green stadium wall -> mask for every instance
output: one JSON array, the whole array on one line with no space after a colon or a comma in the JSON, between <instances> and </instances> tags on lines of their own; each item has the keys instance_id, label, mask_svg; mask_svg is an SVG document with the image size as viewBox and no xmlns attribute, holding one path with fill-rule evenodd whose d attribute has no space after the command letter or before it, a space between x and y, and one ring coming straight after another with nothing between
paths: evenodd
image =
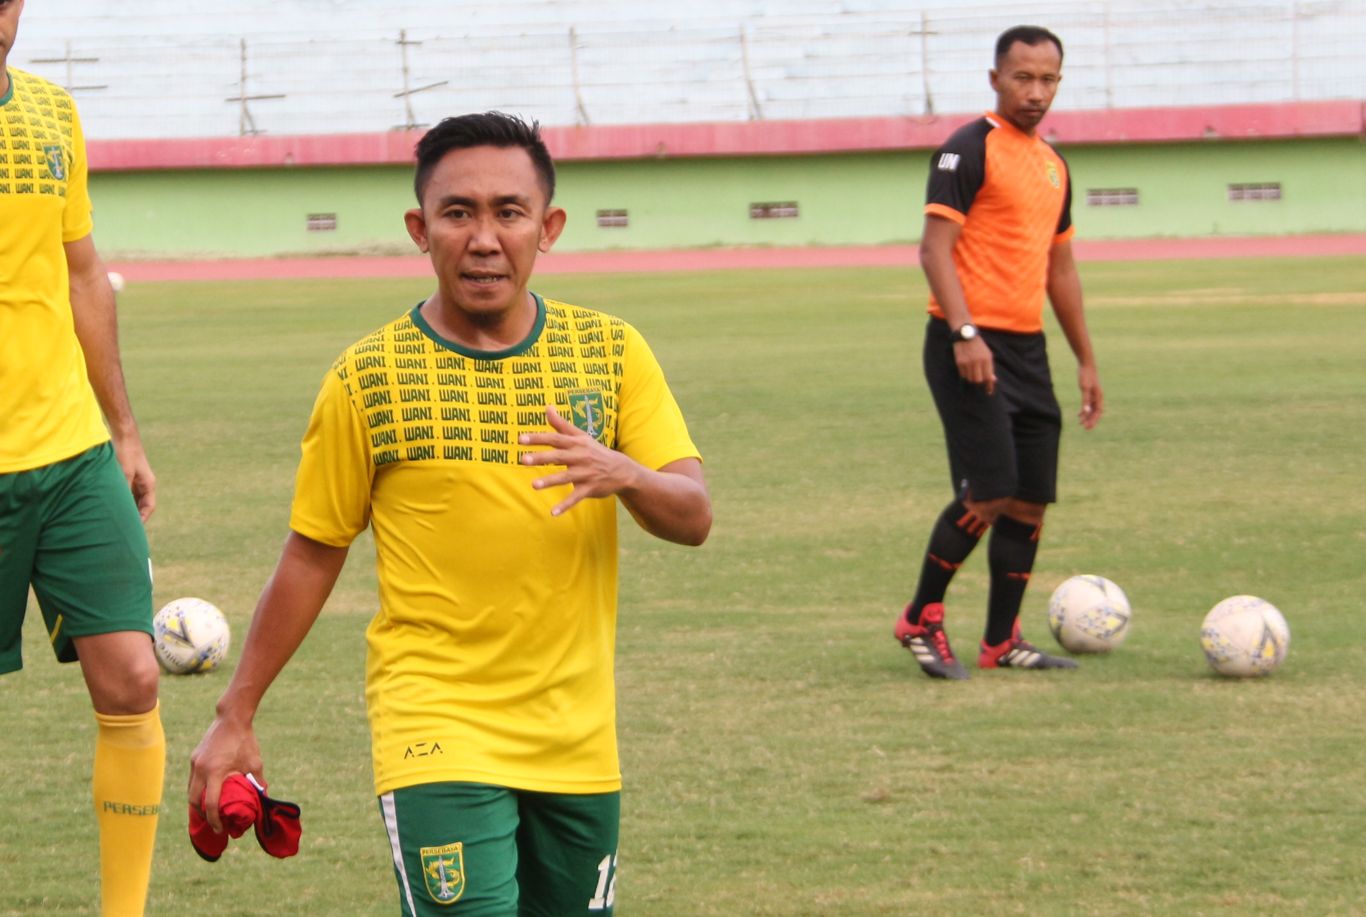
<instances>
[{"instance_id":1,"label":"green stadium wall","mask_svg":"<svg viewBox=\"0 0 1366 917\"><path fill-rule=\"evenodd\" d=\"M770 143L718 144L698 155L684 149L646 158L631 155L632 145L613 142L618 155L587 156L564 140L551 146L560 160L557 200L571 215L558 247L562 251L638 250L733 246L833 246L912 242L918 238L932 136L916 148L831 150L793 134ZM390 161L303 165L289 152L283 165L232 164L209 168L184 167L171 151L172 168L100 168L93 150L91 187L96 206L96 239L106 258L143 259L397 253L411 251L401 215L413 205L407 143L399 141L389 153L350 157ZM1088 239L1366 233L1366 143L1357 135L1185 140L1174 142L1069 142L1065 135L1053 139L1070 163L1074 186L1073 217L1081 236ZM1138 193L1136 206L1088 206L1088 189L1129 189ZM1279 185L1279 200L1230 200L1230 184ZM796 204L796 218L750 218L755 204ZM627 212L626 226L599 227L596 214L606 210ZM335 215L335 229L309 231L309 216ZM775 144L797 153L765 152Z\"/></svg>"}]
</instances>

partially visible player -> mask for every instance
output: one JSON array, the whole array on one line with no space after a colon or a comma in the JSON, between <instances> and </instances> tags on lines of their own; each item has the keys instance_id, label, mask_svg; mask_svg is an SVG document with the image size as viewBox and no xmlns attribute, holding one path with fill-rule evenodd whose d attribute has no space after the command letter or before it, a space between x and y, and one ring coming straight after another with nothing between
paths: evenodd
<instances>
[{"instance_id":1,"label":"partially visible player","mask_svg":"<svg viewBox=\"0 0 1366 917\"><path fill-rule=\"evenodd\" d=\"M35 76L7 67L24 0L0 0L0 674L21 668L21 628L32 586L59 661L79 660L98 722L93 775L94 806L100 833L100 895L103 914L140 915L145 905L164 774L164 738L157 705L158 672L151 641L152 601L147 538L142 524L155 507L155 483L126 394L118 347L114 295L93 242L85 147L77 110L67 92ZM43 774L57 764L35 762L34 774Z\"/></svg>"},{"instance_id":2,"label":"partially visible player","mask_svg":"<svg viewBox=\"0 0 1366 917\"><path fill-rule=\"evenodd\" d=\"M1072 252L1071 187L1066 162L1035 133L1060 84L1063 50L1059 38L1044 28L1023 26L1009 29L998 38L990 82L997 95L996 110L957 130L932 156L920 256L932 295L923 352L924 370L945 431L954 497L933 527L915 596L895 622L895 637L912 652L926 675L961 680L969 675L952 651L944 626L944 596L955 573L989 528L990 591L986 626L977 661L980 668L1075 668L1073 660L1046 654L1022 639L1017 618L1033 566L1047 505L1055 500L1061 412L1053 391L1043 331L1042 310L1045 293L1078 363L1082 427L1092 429L1103 412L1102 390L1083 312L1082 290Z\"/></svg>"},{"instance_id":3,"label":"partially visible player","mask_svg":"<svg viewBox=\"0 0 1366 917\"><path fill-rule=\"evenodd\" d=\"M234 771L262 772L253 719L264 693L303 639L335 583L353 539L369 525L374 533L380 584L379 609L368 629L367 691L376 790L392 853L402 914L593 916L613 913L621 780L616 746L613 665L617 599L617 501L650 533L672 542L700 545L711 528L711 508L698 453L661 370L641 334L618 318L542 297L528 290L537 254L549 250L564 226L566 213L553 205L554 167L536 128L497 112L445 119L417 145L416 208L405 214L409 233L433 264L437 288L430 297L346 350L325 375L304 442L288 536L281 559L259 602L239 665L192 760L189 796L217 830L219 786Z\"/></svg>"}]
</instances>

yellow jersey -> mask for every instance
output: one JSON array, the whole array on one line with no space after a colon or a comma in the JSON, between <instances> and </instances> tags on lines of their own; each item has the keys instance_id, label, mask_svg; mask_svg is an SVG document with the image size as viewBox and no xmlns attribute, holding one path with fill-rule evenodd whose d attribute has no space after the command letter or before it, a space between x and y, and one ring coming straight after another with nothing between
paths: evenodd
<instances>
[{"instance_id":1,"label":"yellow jersey","mask_svg":"<svg viewBox=\"0 0 1366 917\"><path fill-rule=\"evenodd\" d=\"M617 500L587 499L556 518L549 512L567 493L565 486L535 491L531 482L553 471L523 464L519 433L547 431L546 404L600 441L652 469L699 454L658 364L641 334L621 319L536 296L537 323L522 344L501 352L477 352L441 338L415 309L350 346L326 373L304 438L290 523L295 532L328 545L345 546L368 525L373 529L379 580L379 608L367 631L366 686L376 793L428 782L469 781L543 792L598 793L620 789L613 674L617 601Z\"/></svg>"},{"instance_id":2,"label":"yellow jersey","mask_svg":"<svg viewBox=\"0 0 1366 917\"><path fill-rule=\"evenodd\" d=\"M76 108L68 93L41 78L10 68L10 88L0 99L0 474L28 470L66 459L110 438L88 379L83 352L75 333L64 244L84 238L92 229L84 141Z\"/></svg>"}]
</instances>

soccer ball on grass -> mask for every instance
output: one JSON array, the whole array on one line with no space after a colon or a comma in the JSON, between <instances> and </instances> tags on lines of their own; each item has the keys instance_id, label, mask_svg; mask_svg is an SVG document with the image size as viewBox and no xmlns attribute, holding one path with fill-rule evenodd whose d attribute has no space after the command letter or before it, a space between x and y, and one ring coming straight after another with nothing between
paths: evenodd
<instances>
[{"instance_id":1,"label":"soccer ball on grass","mask_svg":"<svg viewBox=\"0 0 1366 917\"><path fill-rule=\"evenodd\" d=\"M1289 628L1281 612L1263 599L1247 595L1239 595L1225 599L1214 606L1204 619L1201 630L1201 646L1210 665L1219 674L1237 677L1263 676L1275 670L1285 660L1290 640Z\"/></svg>"},{"instance_id":2,"label":"soccer ball on grass","mask_svg":"<svg viewBox=\"0 0 1366 917\"><path fill-rule=\"evenodd\" d=\"M1051 595L1048 612L1050 629L1062 648L1075 653L1104 653L1118 647L1127 635L1131 614L1130 604L1124 593L1115 583L1101 576L1079 575L1067 579Z\"/></svg>"},{"instance_id":3,"label":"soccer ball on grass","mask_svg":"<svg viewBox=\"0 0 1366 917\"><path fill-rule=\"evenodd\" d=\"M170 674L188 674L208 672L216 668L225 658L230 642L230 631L226 619L217 607L199 598L187 597L174 600L160 609L153 618L155 654L162 668Z\"/></svg>"}]
</instances>

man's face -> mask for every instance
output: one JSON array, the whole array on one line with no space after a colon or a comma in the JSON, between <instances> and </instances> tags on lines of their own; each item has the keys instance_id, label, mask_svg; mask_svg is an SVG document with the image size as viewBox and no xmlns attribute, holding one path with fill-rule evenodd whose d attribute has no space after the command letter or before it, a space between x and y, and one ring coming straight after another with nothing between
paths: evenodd
<instances>
[{"instance_id":1,"label":"man's face","mask_svg":"<svg viewBox=\"0 0 1366 917\"><path fill-rule=\"evenodd\" d=\"M1032 134L1048 110L1056 94L1061 78L1061 53L1052 41L1044 41L1036 45L1030 45L1017 41L1011 45L1006 54L998 63L998 67L990 72L991 85L997 94L997 113L1026 133Z\"/></svg>"},{"instance_id":2,"label":"man's face","mask_svg":"<svg viewBox=\"0 0 1366 917\"><path fill-rule=\"evenodd\" d=\"M23 7L23 0L0 0L0 62L5 61L10 50L13 46L17 31L18 23Z\"/></svg>"},{"instance_id":3,"label":"man's face","mask_svg":"<svg viewBox=\"0 0 1366 917\"><path fill-rule=\"evenodd\" d=\"M477 323L497 321L526 300L527 288L538 252L548 251L564 226L565 215L562 209L550 207L530 155L520 147L483 146L449 151L432 171L423 193L422 208L408 211L405 217L410 234L421 250L430 254L443 299Z\"/></svg>"}]
</instances>

